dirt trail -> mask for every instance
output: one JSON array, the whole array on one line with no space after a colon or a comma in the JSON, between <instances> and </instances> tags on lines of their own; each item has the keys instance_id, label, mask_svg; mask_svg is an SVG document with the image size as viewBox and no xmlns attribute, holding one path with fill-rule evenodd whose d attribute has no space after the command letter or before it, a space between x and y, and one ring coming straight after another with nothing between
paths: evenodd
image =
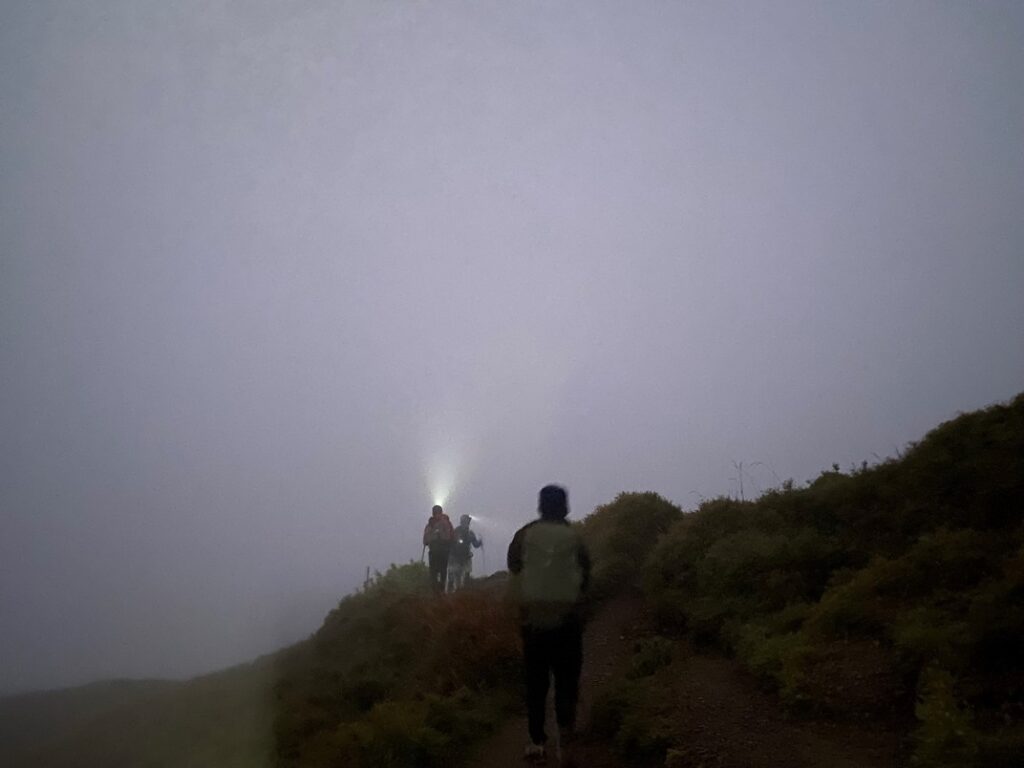
<instances>
[{"instance_id":1,"label":"dirt trail","mask_svg":"<svg viewBox=\"0 0 1024 768\"><path fill-rule=\"evenodd\" d=\"M595 692L622 671L622 666L629 660L637 626L644 621L642 601L634 598L620 597L608 602L587 625L584 637L584 663L581 678L579 724L582 730L586 731L589 706ZM522 768L527 765L523 758L523 752L528 740L525 707L523 715L510 719L487 741L475 751L468 764L474 768ZM608 762L611 750L600 744L600 762L580 761L583 766L608 766L619 765L617 761ZM553 720L551 700L554 692L549 692L547 732L552 739L556 729ZM554 756L549 756L548 763L555 764ZM589 754L592 748L584 747Z\"/></svg>"},{"instance_id":2,"label":"dirt trail","mask_svg":"<svg viewBox=\"0 0 1024 768\"><path fill-rule=\"evenodd\" d=\"M671 764L683 768L888 768L898 766L899 736L872 725L810 721L788 718L775 697L760 690L750 676L729 659L696 653L687 643L680 643L676 656L682 660L682 673L665 680L677 705L675 721L687 738ZM644 605L640 597L619 597L607 603L587 626L584 642L585 661L581 683L580 727L586 733L590 704L598 690L623 674L632 654L634 642L647 625ZM513 718L473 752L466 764L473 768L524 768L523 751L527 740L525 715ZM611 744L585 738L575 751L576 764L588 768L609 768L629 764L620 759ZM554 756L549 756L548 765L555 765Z\"/></svg>"}]
</instances>

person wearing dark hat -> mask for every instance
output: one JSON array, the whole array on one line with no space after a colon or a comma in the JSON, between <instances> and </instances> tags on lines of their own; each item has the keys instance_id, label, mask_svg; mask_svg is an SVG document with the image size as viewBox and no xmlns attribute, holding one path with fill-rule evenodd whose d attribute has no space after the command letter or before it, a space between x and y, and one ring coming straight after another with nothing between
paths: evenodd
<instances>
[{"instance_id":1,"label":"person wearing dark hat","mask_svg":"<svg viewBox=\"0 0 1024 768\"><path fill-rule=\"evenodd\" d=\"M507 558L508 569L512 576L512 589L519 605L525 669L529 738L525 754L528 759L544 760L546 756L545 706L551 675L554 679L556 722L558 726L557 752L572 738L575 726L580 673L582 666L582 601L589 587L591 564L589 553L579 533L567 520L568 511L567 492L561 486L549 485L541 489L539 496L539 518L518 530L509 546Z\"/></svg>"},{"instance_id":2,"label":"person wearing dark hat","mask_svg":"<svg viewBox=\"0 0 1024 768\"><path fill-rule=\"evenodd\" d=\"M432 514L426 524L423 534L423 545L428 548L428 558L431 584L435 593L441 594L445 593L449 557L454 536L453 528L450 520L440 505L435 505L432 509Z\"/></svg>"}]
</instances>

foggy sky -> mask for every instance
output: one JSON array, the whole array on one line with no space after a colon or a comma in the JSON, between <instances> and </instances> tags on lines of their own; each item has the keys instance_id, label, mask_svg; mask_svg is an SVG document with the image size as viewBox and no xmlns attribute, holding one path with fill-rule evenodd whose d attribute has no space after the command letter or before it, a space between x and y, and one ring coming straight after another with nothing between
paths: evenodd
<instances>
[{"instance_id":1,"label":"foggy sky","mask_svg":"<svg viewBox=\"0 0 1024 768\"><path fill-rule=\"evenodd\" d=\"M187 676L248 659L314 632L325 612L362 580L364 569L420 558L420 531L436 495L445 495L450 515L481 514L488 571L501 566L512 530L533 516L537 489L549 481L567 485L574 518L626 490L654 490L690 509L703 497L738 493L738 461L748 497L789 476L802 483L828 466L884 457L956 413L1008 398L1024 387L1024 5L1013 3L338 2L323 0L208 2L6 0L0 17L0 691L73 684L110 676Z\"/></svg>"}]
</instances>

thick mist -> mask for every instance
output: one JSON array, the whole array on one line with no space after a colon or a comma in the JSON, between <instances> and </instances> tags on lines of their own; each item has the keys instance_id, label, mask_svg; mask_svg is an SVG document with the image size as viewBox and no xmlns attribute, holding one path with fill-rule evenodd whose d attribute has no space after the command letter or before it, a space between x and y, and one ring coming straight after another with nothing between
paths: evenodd
<instances>
[{"instance_id":1,"label":"thick mist","mask_svg":"<svg viewBox=\"0 0 1024 768\"><path fill-rule=\"evenodd\" d=\"M1013 395L1024 385L1024 152L1024 8L1015 3L902 5L672 3L118 2L5 2L0 12L0 692L72 684L105 677L188 676L248 659L310 634L337 599L361 583L366 569L419 558L421 529L436 498L452 515L479 514L488 570L502 567L510 534L534 514L537 490L547 481L567 485L575 518L624 490L654 490L688 508L715 494L754 495L781 480L891 454L945 418Z\"/></svg>"}]
</instances>

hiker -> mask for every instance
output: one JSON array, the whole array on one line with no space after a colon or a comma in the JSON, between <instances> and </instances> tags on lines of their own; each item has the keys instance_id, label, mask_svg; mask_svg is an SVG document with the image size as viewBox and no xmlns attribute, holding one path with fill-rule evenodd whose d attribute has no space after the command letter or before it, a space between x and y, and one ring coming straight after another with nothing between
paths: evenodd
<instances>
[{"instance_id":1,"label":"hiker","mask_svg":"<svg viewBox=\"0 0 1024 768\"><path fill-rule=\"evenodd\" d=\"M483 541L470 528L472 516L465 514L460 517L460 525L454 529L454 536L449 563L448 589L453 592L464 587L467 578L471 575L473 553L472 549L482 547Z\"/></svg>"},{"instance_id":2,"label":"hiker","mask_svg":"<svg viewBox=\"0 0 1024 768\"><path fill-rule=\"evenodd\" d=\"M529 738L525 755L528 759L541 761L546 759L545 707L550 675L554 676L556 721L558 726L557 753L561 760L561 748L571 741L574 733L580 674L582 665L582 601L589 585L591 564L589 554L580 534L566 519L568 513L567 492L563 487L548 484L539 493L539 518L518 530L509 547L507 561L515 597L519 603L525 670Z\"/></svg>"},{"instance_id":3,"label":"hiker","mask_svg":"<svg viewBox=\"0 0 1024 768\"><path fill-rule=\"evenodd\" d=\"M449 556L454 536L454 532L450 520L440 505L435 505L432 509L432 515L428 520L423 533L423 546L428 548L430 577L432 588L437 595L445 593Z\"/></svg>"}]
</instances>

